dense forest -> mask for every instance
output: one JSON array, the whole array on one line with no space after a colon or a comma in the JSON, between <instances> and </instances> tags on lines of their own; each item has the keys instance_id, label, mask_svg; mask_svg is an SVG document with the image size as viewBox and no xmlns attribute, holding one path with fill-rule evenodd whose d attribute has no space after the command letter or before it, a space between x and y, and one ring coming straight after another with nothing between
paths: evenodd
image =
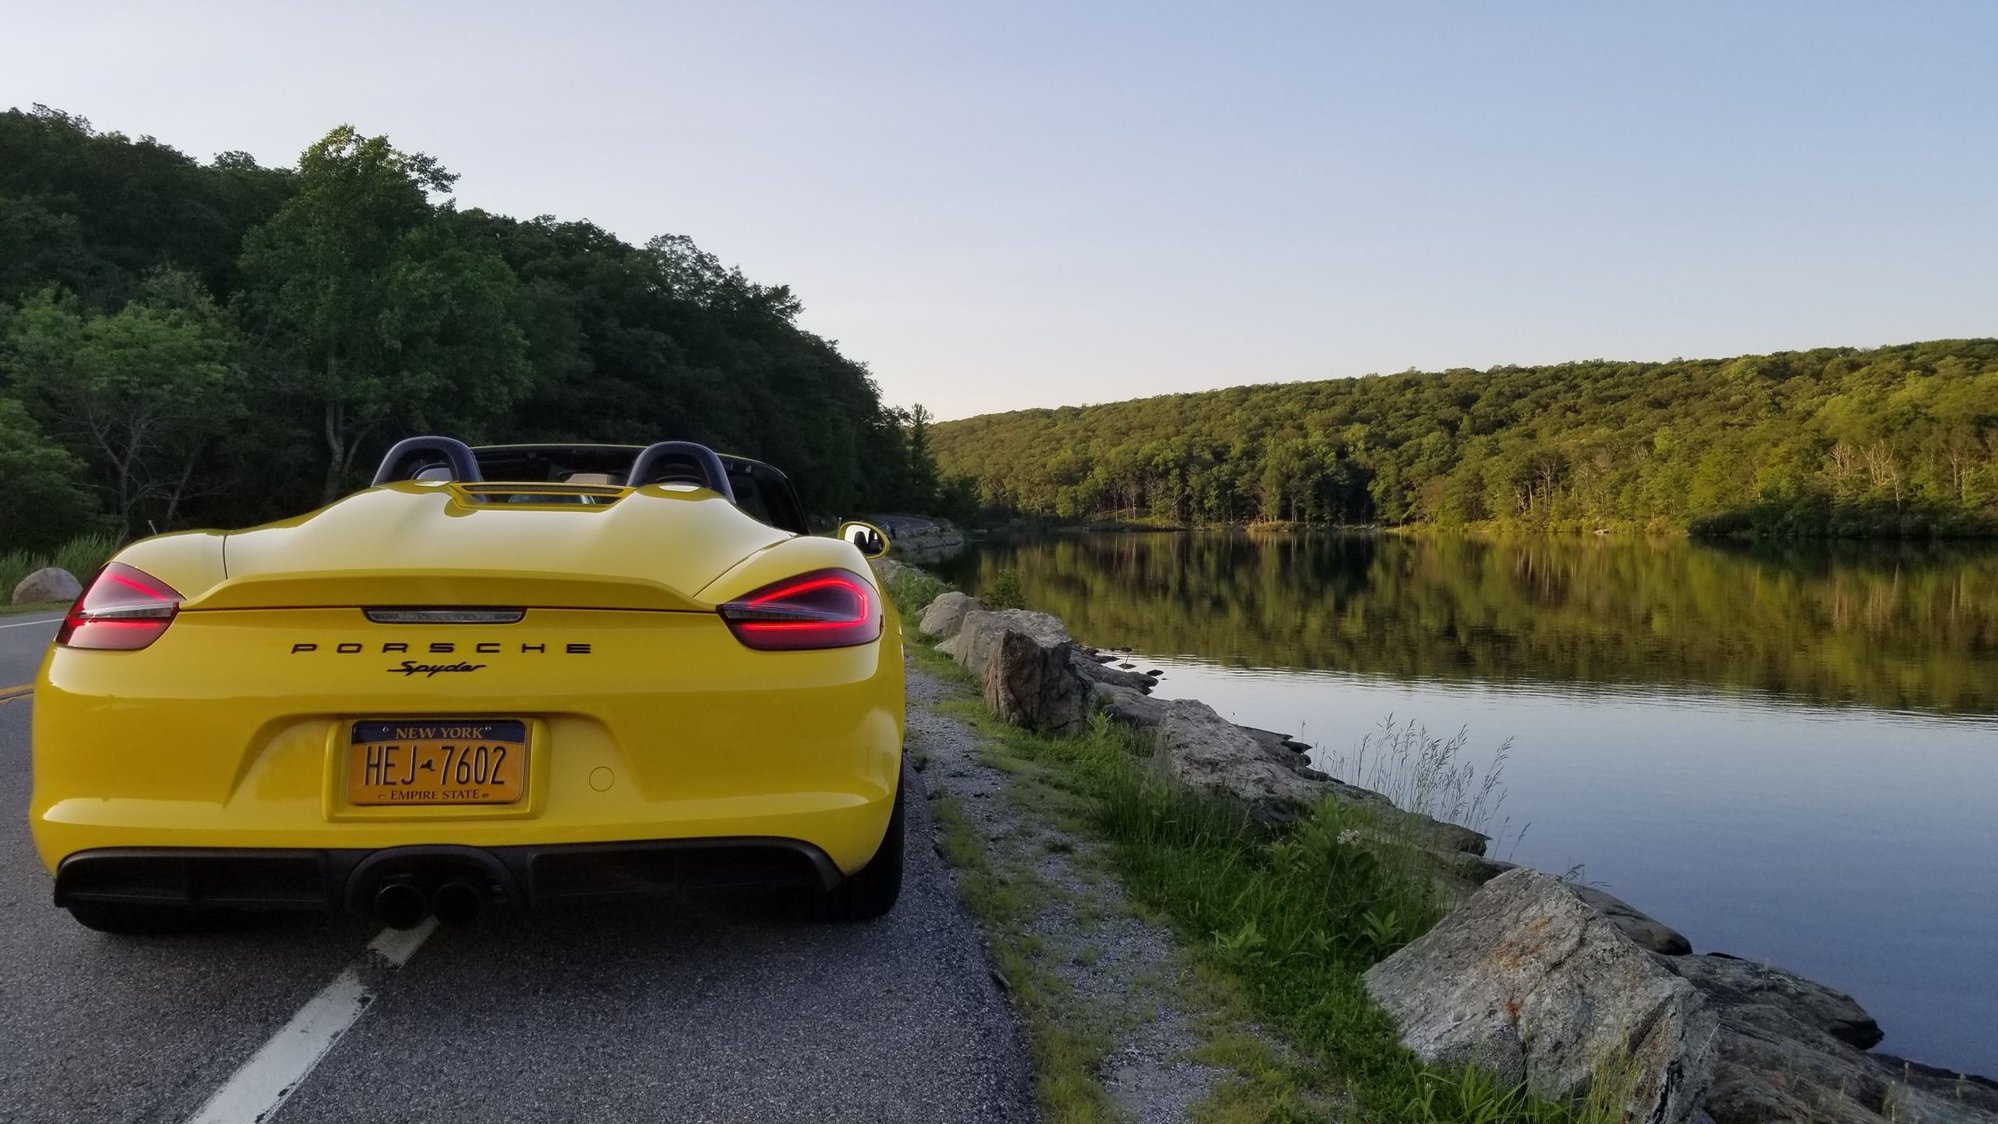
<instances>
[{"instance_id":1,"label":"dense forest","mask_svg":"<svg viewBox=\"0 0 1998 1124\"><path fill-rule=\"evenodd\" d=\"M1269 522L1454 526L1491 523L1574 529L1673 529L1789 535L1989 534L1998 523L1998 340L1978 339L1659 363L1588 362L1252 386L1083 407L1020 411L935 424L928 437L943 473L971 477L979 502L993 510L1066 520L1115 519L1179 524Z\"/></svg>"},{"instance_id":2,"label":"dense forest","mask_svg":"<svg viewBox=\"0 0 1998 1124\"><path fill-rule=\"evenodd\" d=\"M204 164L156 140L96 131L87 120L39 106L0 114L0 480L0 548L42 549L78 533L134 534L192 525L237 526L308 509L364 481L385 446L415 432L442 432L475 441L691 439L775 463L791 474L812 509L933 507L938 479L924 446L925 415L885 407L866 369L796 323L802 304L787 286L756 284L680 235L631 245L586 221L519 219L454 206L453 177L436 159L341 126L311 146L292 169L264 167L244 153L225 153Z\"/></svg>"}]
</instances>

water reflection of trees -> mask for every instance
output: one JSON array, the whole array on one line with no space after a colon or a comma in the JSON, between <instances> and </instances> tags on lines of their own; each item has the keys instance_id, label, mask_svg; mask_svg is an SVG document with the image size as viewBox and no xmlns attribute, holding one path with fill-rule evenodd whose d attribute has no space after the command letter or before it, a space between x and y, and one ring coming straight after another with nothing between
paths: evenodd
<instances>
[{"instance_id":1,"label":"water reflection of trees","mask_svg":"<svg viewBox=\"0 0 1998 1124\"><path fill-rule=\"evenodd\" d=\"M1726 548L1679 541L1411 538L1337 535L1089 535L984 547L957 561L953 577L974 590L1004 567L1017 568L1030 603L1061 615L1086 639L1167 654L1195 655L1239 666L1340 669L1405 677L1725 685L1896 708L1998 713L1998 551L1906 545Z\"/></svg>"}]
</instances>

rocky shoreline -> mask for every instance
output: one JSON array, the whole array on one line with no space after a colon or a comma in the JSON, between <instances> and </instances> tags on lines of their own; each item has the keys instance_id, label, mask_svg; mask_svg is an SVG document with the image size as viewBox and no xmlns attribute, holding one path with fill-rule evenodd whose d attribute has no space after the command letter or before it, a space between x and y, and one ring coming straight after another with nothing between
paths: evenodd
<instances>
[{"instance_id":1,"label":"rocky shoreline","mask_svg":"<svg viewBox=\"0 0 1998 1124\"><path fill-rule=\"evenodd\" d=\"M1078 732L1096 711L1153 735L1155 768L1190 791L1236 801L1263 824L1282 825L1328 799L1363 805L1400 845L1414 846L1431 861L1439 892L1457 907L1429 931L1368 971L1366 989L1395 1020L1403 1043L1428 1063L1476 1064L1549 1098L1574 1101L1612 1082L1625 1119L1669 1124L1707 1120L1720 1124L1790 1121L1872 1124L1888 1121L1958 1121L1998 1124L1998 1083L1870 1051L1884 1038L1880 1026L1851 997L1792 973L1716 952L1696 954L1686 936L1607 893L1485 856L1484 834L1396 809L1386 797L1311 768L1303 745L1281 734L1232 723L1200 701L1153 698L1158 675L1076 641L1056 616L1024 610L992 610L966 594L947 591L924 606L914 626L981 683L987 709L1008 724L1055 735Z\"/></svg>"},{"instance_id":2,"label":"rocky shoreline","mask_svg":"<svg viewBox=\"0 0 1998 1124\"><path fill-rule=\"evenodd\" d=\"M896 557L902 562L923 565L939 562L961 551L966 543L965 533L950 521L938 518L903 514L873 514L859 517L881 528L893 543Z\"/></svg>"}]
</instances>

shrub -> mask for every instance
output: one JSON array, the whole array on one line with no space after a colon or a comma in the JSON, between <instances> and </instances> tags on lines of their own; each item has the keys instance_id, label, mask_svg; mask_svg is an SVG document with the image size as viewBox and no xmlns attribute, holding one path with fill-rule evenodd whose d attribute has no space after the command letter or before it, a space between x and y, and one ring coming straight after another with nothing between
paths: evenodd
<instances>
[{"instance_id":1,"label":"shrub","mask_svg":"<svg viewBox=\"0 0 1998 1124\"><path fill-rule=\"evenodd\" d=\"M910 618L921 612L935 597L952 589L948 584L915 567L905 565L895 569L885 583L887 594L903 617Z\"/></svg>"},{"instance_id":2,"label":"shrub","mask_svg":"<svg viewBox=\"0 0 1998 1124\"><path fill-rule=\"evenodd\" d=\"M1026 599L1017 570L1008 568L1000 570L989 585L981 591L980 598L989 609L1026 609Z\"/></svg>"}]
</instances>

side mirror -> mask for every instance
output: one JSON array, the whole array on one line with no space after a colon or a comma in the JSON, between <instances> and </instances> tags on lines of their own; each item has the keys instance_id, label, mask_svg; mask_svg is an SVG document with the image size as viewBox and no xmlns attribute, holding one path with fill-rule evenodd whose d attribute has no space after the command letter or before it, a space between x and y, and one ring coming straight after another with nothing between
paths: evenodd
<instances>
[{"instance_id":1,"label":"side mirror","mask_svg":"<svg viewBox=\"0 0 1998 1124\"><path fill-rule=\"evenodd\" d=\"M888 537L880 528L865 522L852 521L841 524L837 536L853 544L864 557L871 559L887 556L890 548Z\"/></svg>"}]
</instances>

